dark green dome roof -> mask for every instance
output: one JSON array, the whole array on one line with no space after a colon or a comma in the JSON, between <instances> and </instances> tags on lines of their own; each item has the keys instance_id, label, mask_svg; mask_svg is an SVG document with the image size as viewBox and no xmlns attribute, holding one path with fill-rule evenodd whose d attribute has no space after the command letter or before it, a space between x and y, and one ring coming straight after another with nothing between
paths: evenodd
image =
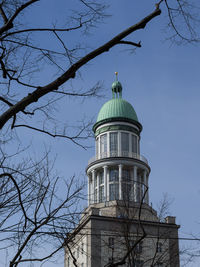
<instances>
[{"instance_id":1,"label":"dark green dome roof","mask_svg":"<svg viewBox=\"0 0 200 267\"><path fill-rule=\"evenodd\" d=\"M137 115L131 104L125 100L121 98L114 98L104 104L100 110L97 119L97 123L103 120L109 119L112 118L125 118L139 122L138 121Z\"/></svg>"},{"instance_id":2,"label":"dark green dome roof","mask_svg":"<svg viewBox=\"0 0 200 267\"><path fill-rule=\"evenodd\" d=\"M93 127L94 132L95 132L97 127L102 124L105 123L113 121L125 121L130 122L136 124L139 128L141 132L143 126L139 123L137 115L133 107L130 103L123 99L122 98L122 86L120 82L116 81L112 84L112 88L113 98L104 104L100 110L95 124Z\"/></svg>"}]
</instances>

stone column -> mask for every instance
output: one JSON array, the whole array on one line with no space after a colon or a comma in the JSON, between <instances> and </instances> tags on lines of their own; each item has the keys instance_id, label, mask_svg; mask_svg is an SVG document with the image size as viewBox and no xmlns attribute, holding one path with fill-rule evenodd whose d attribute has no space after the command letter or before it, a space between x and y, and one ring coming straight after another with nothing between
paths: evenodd
<instances>
[{"instance_id":1,"label":"stone column","mask_svg":"<svg viewBox=\"0 0 200 267\"><path fill-rule=\"evenodd\" d=\"M95 177L96 173L94 169L92 172L92 176L91 191L91 202L92 204L95 203L95 197L94 199L95 193Z\"/></svg>"},{"instance_id":2,"label":"stone column","mask_svg":"<svg viewBox=\"0 0 200 267\"><path fill-rule=\"evenodd\" d=\"M96 176L97 180L97 203L99 203L99 175Z\"/></svg>"},{"instance_id":3,"label":"stone column","mask_svg":"<svg viewBox=\"0 0 200 267\"><path fill-rule=\"evenodd\" d=\"M110 192L109 187L109 182L110 176L109 178L110 173L109 175L109 170L107 170L107 200L108 202L110 197L109 196Z\"/></svg>"},{"instance_id":4,"label":"stone column","mask_svg":"<svg viewBox=\"0 0 200 267\"><path fill-rule=\"evenodd\" d=\"M137 180L137 202L139 202L140 203L142 199L141 195L142 197L142 179L141 175L138 175Z\"/></svg>"},{"instance_id":5,"label":"stone column","mask_svg":"<svg viewBox=\"0 0 200 267\"><path fill-rule=\"evenodd\" d=\"M129 135L129 146L128 157L132 157L132 136L129 132L128 137Z\"/></svg>"},{"instance_id":6,"label":"stone column","mask_svg":"<svg viewBox=\"0 0 200 267\"><path fill-rule=\"evenodd\" d=\"M118 153L117 151L118 156L122 156L121 142L121 132L118 132L118 148L117 146L118 151Z\"/></svg>"},{"instance_id":7,"label":"stone column","mask_svg":"<svg viewBox=\"0 0 200 267\"><path fill-rule=\"evenodd\" d=\"M107 136L107 157L110 157L110 134L108 131Z\"/></svg>"},{"instance_id":8,"label":"stone column","mask_svg":"<svg viewBox=\"0 0 200 267\"><path fill-rule=\"evenodd\" d=\"M121 163L119 166L119 200L122 200L122 169L123 165Z\"/></svg>"},{"instance_id":9,"label":"stone column","mask_svg":"<svg viewBox=\"0 0 200 267\"><path fill-rule=\"evenodd\" d=\"M137 166L134 166L133 168L133 172L134 186L134 201L137 202L138 202L138 183L137 170Z\"/></svg>"},{"instance_id":10,"label":"stone column","mask_svg":"<svg viewBox=\"0 0 200 267\"><path fill-rule=\"evenodd\" d=\"M101 152L100 139L100 135L98 138L98 155L97 159L100 159L101 157Z\"/></svg>"},{"instance_id":11,"label":"stone column","mask_svg":"<svg viewBox=\"0 0 200 267\"><path fill-rule=\"evenodd\" d=\"M88 178L88 207L91 203L91 178L89 173Z\"/></svg>"},{"instance_id":12,"label":"stone column","mask_svg":"<svg viewBox=\"0 0 200 267\"><path fill-rule=\"evenodd\" d=\"M108 201L109 200L108 198L108 194L107 191L108 193L107 186L108 188L107 177L107 166L105 166L103 167L104 171L104 201Z\"/></svg>"},{"instance_id":13,"label":"stone column","mask_svg":"<svg viewBox=\"0 0 200 267\"><path fill-rule=\"evenodd\" d=\"M134 180L134 171L133 168L130 172L131 183L131 187L130 200L133 201L134 201L134 183L135 185Z\"/></svg>"}]
</instances>

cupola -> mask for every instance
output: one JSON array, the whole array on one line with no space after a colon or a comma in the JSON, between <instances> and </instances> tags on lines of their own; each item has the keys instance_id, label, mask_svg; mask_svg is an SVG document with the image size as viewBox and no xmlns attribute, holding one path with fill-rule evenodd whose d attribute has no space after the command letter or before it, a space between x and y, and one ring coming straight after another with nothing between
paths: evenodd
<instances>
[{"instance_id":1,"label":"cupola","mask_svg":"<svg viewBox=\"0 0 200 267\"><path fill-rule=\"evenodd\" d=\"M131 124L135 124L139 128L139 132L143 131L142 130L142 125L139 123L137 115L132 105L127 101L122 98L122 87L121 83L117 80L117 76L115 81L113 82L112 87L112 99L108 101L103 105L98 114L96 123L94 124L93 129L93 130L95 134L97 128L101 125L110 122L119 121L130 122Z\"/></svg>"}]
</instances>

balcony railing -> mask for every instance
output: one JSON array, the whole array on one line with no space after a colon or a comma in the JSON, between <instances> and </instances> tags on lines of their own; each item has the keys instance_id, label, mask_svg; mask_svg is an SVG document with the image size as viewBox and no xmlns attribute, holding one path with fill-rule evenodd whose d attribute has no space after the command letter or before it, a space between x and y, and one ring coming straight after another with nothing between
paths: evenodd
<instances>
[{"instance_id":1,"label":"balcony railing","mask_svg":"<svg viewBox=\"0 0 200 267\"><path fill-rule=\"evenodd\" d=\"M147 159L143 156L136 153L125 151L121 151L121 153L118 151L112 151L108 153L106 152L104 152L99 155L97 155L93 157L88 161L88 165L95 161L102 159L103 159L111 157L123 157L137 159L142 161L146 163L147 165L148 163Z\"/></svg>"}]
</instances>

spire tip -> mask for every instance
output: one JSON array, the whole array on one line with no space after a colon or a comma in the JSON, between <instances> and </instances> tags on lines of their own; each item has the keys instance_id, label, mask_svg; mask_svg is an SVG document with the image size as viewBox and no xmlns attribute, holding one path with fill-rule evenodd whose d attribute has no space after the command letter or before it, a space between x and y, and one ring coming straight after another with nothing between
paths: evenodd
<instances>
[{"instance_id":1,"label":"spire tip","mask_svg":"<svg viewBox=\"0 0 200 267\"><path fill-rule=\"evenodd\" d=\"M118 81L118 72L115 72L116 77L116 81Z\"/></svg>"}]
</instances>

